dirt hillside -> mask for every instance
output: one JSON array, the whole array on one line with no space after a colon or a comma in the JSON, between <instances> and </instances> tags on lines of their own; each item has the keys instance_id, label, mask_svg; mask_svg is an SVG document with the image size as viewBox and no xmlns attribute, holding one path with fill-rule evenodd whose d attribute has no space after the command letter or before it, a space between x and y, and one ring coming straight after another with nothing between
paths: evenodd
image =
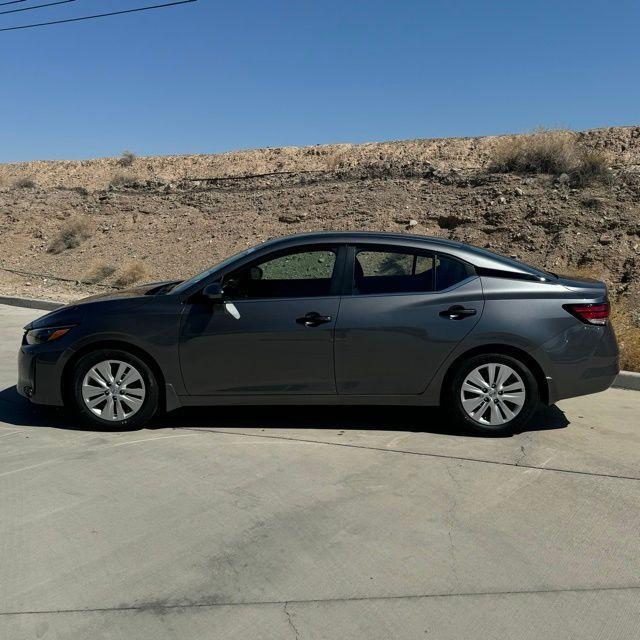
<instances>
[{"instance_id":1,"label":"dirt hillside","mask_svg":"<svg viewBox=\"0 0 640 640\"><path fill-rule=\"evenodd\" d=\"M373 229L448 237L496 251L554 271L578 270L600 274L636 311L640 295L640 126L562 134L583 151L606 157L611 173L607 179L578 184L571 175L554 170L496 172L495 159L508 137L424 140L298 148L273 148L212 155L141 158L132 156L84 161L44 161L0 165L0 293L68 300L108 287L135 281L185 277L240 249L275 236L313 230Z\"/></svg>"}]
</instances>

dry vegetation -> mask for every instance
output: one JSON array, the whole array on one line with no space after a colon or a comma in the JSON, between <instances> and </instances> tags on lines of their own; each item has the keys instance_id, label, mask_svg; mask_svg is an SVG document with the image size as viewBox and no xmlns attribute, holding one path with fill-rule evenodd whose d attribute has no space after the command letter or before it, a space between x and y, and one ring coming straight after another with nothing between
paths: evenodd
<instances>
[{"instance_id":1,"label":"dry vegetation","mask_svg":"<svg viewBox=\"0 0 640 640\"><path fill-rule=\"evenodd\" d=\"M326 169L331 172L334 172L342 166L344 162L345 158L343 153L338 152L326 156L325 161L326 165Z\"/></svg>"},{"instance_id":2,"label":"dry vegetation","mask_svg":"<svg viewBox=\"0 0 640 640\"><path fill-rule=\"evenodd\" d=\"M559 176L566 175L568 180L573 186L582 187L597 183L608 184L612 182L612 175L606 155L601 151L582 148L571 132L541 130L525 136L506 137L497 145L490 166L490 170L501 173L539 173Z\"/></svg>"},{"instance_id":3,"label":"dry vegetation","mask_svg":"<svg viewBox=\"0 0 640 640\"><path fill-rule=\"evenodd\" d=\"M130 174L118 173L112 177L110 181L109 186L113 188L117 188L134 186L136 183L136 178Z\"/></svg>"},{"instance_id":4,"label":"dry vegetation","mask_svg":"<svg viewBox=\"0 0 640 640\"><path fill-rule=\"evenodd\" d=\"M599 211L604 209L606 204L604 199L593 195L589 193L585 193L581 196L580 201L581 205L586 209L592 210Z\"/></svg>"},{"instance_id":5,"label":"dry vegetation","mask_svg":"<svg viewBox=\"0 0 640 640\"><path fill-rule=\"evenodd\" d=\"M136 159L136 155L130 151L125 150L120 157L117 162L118 165L124 167L128 167L132 165Z\"/></svg>"},{"instance_id":6,"label":"dry vegetation","mask_svg":"<svg viewBox=\"0 0 640 640\"><path fill-rule=\"evenodd\" d=\"M63 224L59 231L50 244L48 248L48 252L54 254L59 254L66 250L76 248L85 240L91 237L91 227L86 219L79 217L74 217Z\"/></svg>"},{"instance_id":7,"label":"dry vegetation","mask_svg":"<svg viewBox=\"0 0 640 640\"><path fill-rule=\"evenodd\" d=\"M88 284L95 284L103 281L115 273L116 267L110 264L98 262L85 271L81 278L81 282Z\"/></svg>"},{"instance_id":8,"label":"dry vegetation","mask_svg":"<svg viewBox=\"0 0 640 640\"><path fill-rule=\"evenodd\" d=\"M124 287L129 286L141 280L147 272L145 265L140 260L131 260L122 267L114 281L114 286L119 287Z\"/></svg>"},{"instance_id":9,"label":"dry vegetation","mask_svg":"<svg viewBox=\"0 0 640 640\"><path fill-rule=\"evenodd\" d=\"M638 316L638 309L633 309L626 298L619 298L613 301L611 320L617 336L620 349L620 363L621 369L631 371L640 371L640 324Z\"/></svg>"},{"instance_id":10,"label":"dry vegetation","mask_svg":"<svg viewBox=\"0 0 640 640\"><path fill-rule=\"evenodd\" d=\"M12 186L17 189L33 189L37 186L35 182L32 178L27 177L23 177L15 180Z\"/></svg>"}]
</instances>

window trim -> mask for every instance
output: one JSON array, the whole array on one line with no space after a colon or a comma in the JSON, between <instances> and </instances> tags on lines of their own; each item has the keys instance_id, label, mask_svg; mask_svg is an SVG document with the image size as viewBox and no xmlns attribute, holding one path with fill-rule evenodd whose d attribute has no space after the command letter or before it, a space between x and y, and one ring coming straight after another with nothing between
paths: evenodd
<instances>
[{"instance_id":1,"label":"window trim","mask_svg":"<svg viewBox=\"0 0 640 640\"><path fill-rule=\"evenodd\" d=\"M471 270L471 273L465 278L444 289L439 290L436 288L438 283L437 280L437 266L434 261L434 293L440 293L450 291L475 278L478 277L478 269L474 265L467 261L440 251L436 251L434 255L436 259L440 256L456 261L463 264Z\"/></svg>"},{"instance_id":2,"label":"window trim","mask_svg":"<svg viewBox=\"0 0 640 640\"><path fill-rule=\"evenodd\" d=\"M430 295L448 292L478 277L477 268L469 262L460 258L438 250L390 244L357 243L348 245L345 257L342 290L341 296L366 297ZM433 258L433 274L432 291L412 291L377 293L356 293L355 288L355 258L358 250L367 250L391 253L407 253ZM436 290L437 282L437 272L436 261L439 255L462 263L471 269L472 273L466 278L443 290Z\"/></svg>"},{"instance_id":3,"label":"window trim","mask_svg":"<svg viewBox=\"0 0 640 640\"><path fill-rule=\"evenodd\" d=\"M326 295L311 295L282 297L269 297L229 299L233 303L268 301L301 300L338 297L341 295L346 253L346 245L339 243L325 243L321 244L311 243L304 245L298 245L269 252L244 263L235 269L231 268L220 276L221 282L236 271L250 269L254 266L287 255L307 252L334 251L336 255L329 291Z\"/></svg>"}]
</instances>

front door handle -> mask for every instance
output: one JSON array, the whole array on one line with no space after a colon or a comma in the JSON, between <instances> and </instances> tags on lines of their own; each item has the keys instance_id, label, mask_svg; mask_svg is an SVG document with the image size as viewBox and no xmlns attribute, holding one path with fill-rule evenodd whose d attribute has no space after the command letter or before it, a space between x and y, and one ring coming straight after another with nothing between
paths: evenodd
<instances>
[{"instance_id":1,"label":"front door handle","mask_svg":"<svg viewBox=\"0 0 640 640\"><path fill-rule=\"evenodd\" d=\"M315 327L332 321L332 317L322 315L316 312L309 312L304 316L296 319L296 322L305 326L306 327Z\"/></svg>"},{"instance_id":2,"label":"front door handle","mask_svg":"<svg viewBox=\"0 0 640 640\"><path fill-rule=\"evenodd\" d=\"M472 316L476 314L476 310L469 308L465 308L460 305L455 305L439 313L441 317L453 320L460 320Z\"/></svg>"}]
</instances>

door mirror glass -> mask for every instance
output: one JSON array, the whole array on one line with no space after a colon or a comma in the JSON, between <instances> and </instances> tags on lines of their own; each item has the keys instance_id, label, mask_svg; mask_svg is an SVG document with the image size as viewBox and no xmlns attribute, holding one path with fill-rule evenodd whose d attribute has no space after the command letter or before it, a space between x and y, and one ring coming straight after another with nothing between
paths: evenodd
<instances>
[{"instance_id":1,"label":"door mirror glass","mask_svg":"<svg viewBox=\"0 0 640 640\"><path fill-rule=\"evenodd\" d=\"M203 289L202 294L203 297L212 302L221 302L223 299L223 290L221 282L215 282L208 285Z\"/></svg>"}]
</instances>

